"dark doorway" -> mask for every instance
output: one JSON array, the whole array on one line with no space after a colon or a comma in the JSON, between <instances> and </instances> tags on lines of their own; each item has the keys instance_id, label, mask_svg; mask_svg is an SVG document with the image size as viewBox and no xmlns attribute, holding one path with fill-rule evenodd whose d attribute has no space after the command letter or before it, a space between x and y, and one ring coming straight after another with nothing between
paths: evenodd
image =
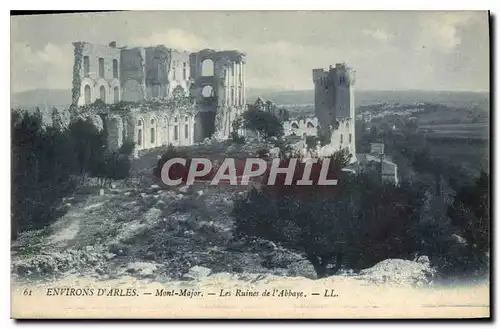
<instances>
[{"instance_id":1,"label":"dark doorway","mask_svg":"<svg viewBox=\"0 0 500 329\"><path fill-rule=\"evenodd\" d=\"M215 112L211 111L205 111L203 112L198 112L195 118L194 131L194 142L202 142L205 138L210 137L214 134L215 130Z\"/></svg>"}]
</instances>

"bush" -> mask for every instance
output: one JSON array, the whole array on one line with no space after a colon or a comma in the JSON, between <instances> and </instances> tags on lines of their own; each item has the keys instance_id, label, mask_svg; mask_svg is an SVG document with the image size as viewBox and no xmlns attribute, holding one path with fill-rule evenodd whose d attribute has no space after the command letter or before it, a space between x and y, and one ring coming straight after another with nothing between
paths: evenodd
<instances>
[{"instance_id":1,"label":"bush","mask_svg":"<svg viewBox=\"0 0 500 329\"><path fill-rule=\"evenodd\" d=\"M248 129L258 132L263 135L263 137L267 139L271 137L279 137L284 134L283 127L280 121L276 116L271 113L254 109L244 112L243 116L243 120L244 126Z\"/></svg>"},{"instance_id":2,"label":"bush","mask_svg":"<svg viewBox=\"0 0 500 329\"><path fill-rule=\"evenodd\" d=\"M84 174L90 172L92 166L103 158L105 149L105 135L90 123L82 120L74 122L66 129L61 130L44 126L39 116L26 113L12 112L12 119L12 217L12 238L16 240L18 232L23 230L41 228L49 224L62 214L61 201L63 197L71 195L78 186L80 177Z\"/></svg>"},{"instance_id":3,"label":"bush","mask_svg":"<svg viewBox=\"0 0 500 329\"><path fill-rule=\"evenodd\" d=\"M105 184L111 180L117 180L124 179L129 177L131 166L131 162L129 156L122 154L119 152L107 152L103 158L93 164L91 174L101 179L103 184Z\"/></svg>"},{"instance_id":4,"label":"bush","mask_svg":"<svg viewBox=\"0 0 500 329\"><path fill-rule=\"evenodd\" d=\"M318 186L317 182L323 160L319 160L317 165L312 167L311 174L312 186L300 186L296 184L304 172L304 164L298 165L291 185L284 185L284 175L278 175L275 186L264 185L260 190L252 189L247 195L236 198L233 211L237 235L253 236L275 241L291 249L304 253L315 269L319 278L328 275L327 266L335 264L337 271L343 264L355 269L369 267L386 258L403 258L410 259L419 249L418 237L412 235L412 229L419 218L419 210L423 201L424 191L421 187L394 186L363 175L353 175L340 171L349 161L348 153L341 151L332 155L327 177L338 179L338 185ZM283 166L288 164L289 159L282 159Z\"/></svg>"},{"instance_id":5,"label":"bush","mask_svg":"<svg viewBox=\"0 0 500 329\"><path fill-rule=\"evenodd\" d=\"M135 143L131 140L125 140L119 150L119 153L122 154L127 155L131 155L135 147Z\"/></svg>"},{"instance_id":6,"label":"bush","mask_svg":"<svg viewBox=\"0 0 500 329\"><path fill-rule=\"evenodd\" d=\"M245 144L245 138L244 136L240 136L236 131L234 131L230 133L230 140L235 143L238 144Z\"/></svg>"},{"instance_id":7,"label":"bush","mask_svg":"<svg viewBox=\"0 0 500 329\"><path fill-rule=\"evenodd\" d=\"M447 215L450 217L452 224L458 228L458 234L465 239L465 253L468 257L463 257L463 261L467 261L467 266L462 266L463 274L466 274L472 270L477 269L485 271L489 262L488 254L490 250L490 228L489 205L489 175L482 171L480 175L473 184L465 186L460 189L455 197L453 203L447 208Z\"/></svg>"},{"instance_id":8,"label":"bush","mask_svg":"<svg viewBox=\"0 0 500 329\"><path fill-rule=\"evenodd\" d=\"M389 258L411 258L417 250L418 245L408 232L407 227L416 220L419 198L412 190L386 185L377 186L375 181L368 181L364 176L343 177L339 180L342 184L338 186L321 187L322 192L316 192L320 188L303 189L298 193L286 195L273 193L273 188L267 186L260 190L253 189L246 197L237 198L233 212L235 219L237 234L260 237L278 242L288 248L303 252L314 267L319 278L328 275L327 267L333 263L338 271L343 264L355 269L360 269L372 266L382 260Z\"/></svg>"},{"instance_id":9,"label":"bush","mask_svg":"<svg viewBox=\"0 0 500 329\"><path fill-rule=\"evenodd\" d=\"M290 157L293 151L293 148L289 142L282 138L278 139L277 139L274 145L275 145L275 147L279 148L279 157L283 159Z\"/></svg>"},{"instance_id":10,"label":"bush","mask_svg":"<svg viewBox=\"0 0 500 329\"><path fill-rule=\"evenodd\" d=\"M12 238L16 239L19 231L44 227L62 215L63 207L61 207L62 199L73 194L88 173L101 178L103 182L112 179L121 179L128 176L131 165L128 156L119 152L106 152L106 137L102 127L97 126L90 120L81 119L73 122L65 129L55 129L51 127L44 126L40 116L35 114L12 112L12 191ZM127 153L125 147L120 152Z\"/></svg>"}]
</instances>

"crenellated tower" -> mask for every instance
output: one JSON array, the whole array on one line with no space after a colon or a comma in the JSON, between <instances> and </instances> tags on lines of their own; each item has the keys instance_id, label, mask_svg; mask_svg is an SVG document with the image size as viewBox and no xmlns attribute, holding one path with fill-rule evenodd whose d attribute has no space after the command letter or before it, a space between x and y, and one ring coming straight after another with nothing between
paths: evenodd
<instances>
[{"instance_id":1,"label":"crenellated tower","mask_svg":"<svg viewBox=\"0 0 500 329\"><path fill-rule=\"evenodd\" d=\"M354 94L355 72L344 63L338 63L334 67L330 66L329 70L319 69L313 69L313 78L315 93L315 114L318 119L318 136L323 142L323 150L330 153L342 149L347 148L353 157L353 161L355 161L356 148L355 143L355 109Z\"/></svg>"}]
</instances>

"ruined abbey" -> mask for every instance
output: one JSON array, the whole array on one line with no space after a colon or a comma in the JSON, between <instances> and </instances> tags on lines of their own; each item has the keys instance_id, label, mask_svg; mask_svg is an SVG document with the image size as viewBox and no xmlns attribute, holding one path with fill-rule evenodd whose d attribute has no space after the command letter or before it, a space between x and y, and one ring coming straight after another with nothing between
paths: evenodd
<instances>
[{"instance_id":1,"label":"ruined abbey","mask_svg":"<svg viewBox=\"0 0 500 329\"><path fill-rule=\"evenodd\" d=\"M106 46L74 41L74 60L72 102L74 108L89 107L98 100L107 108L103 117L110 147L114 149L119 148L125 140L133 141L137 150L149 149L165 145L184 146L203 141L206 137L228 138L231 132L234 119L248 109L246 98L245 65L245 54L235 50L221 51L206 49L193 53L175 50L162 45L146 47L117 47L115 41ZM355 141L354 72L344 64L337 64L328 70L316 69L312 70L315 93L315 118L285 122L286 135L309 136L316 135L324 142L319 154L331 154L337 150L347 148L355 159L356 152Z\"/></svg>"},{"instance_id":2,"label":"ruined abbey","mask_svg":"<svg viewBox=\"0 0 500 329\"><path fill-rule=\"evenodd\" d=\"M138 150L152 148L164 145L190 145L210 137L227 138L232 130L231 122L246 109L245 76L245 54L237 51L217 51L205 49L195 53L191 53L175 50L162 45L147 47L117 47L115 41L106 46L80 42L74 42L74 60L72 102L74 107L88 106L99 100L108 107L105 123L108 131L109 145L114 148L120 147L126 139L132 140Z\"/></svg>"}]
</instances>

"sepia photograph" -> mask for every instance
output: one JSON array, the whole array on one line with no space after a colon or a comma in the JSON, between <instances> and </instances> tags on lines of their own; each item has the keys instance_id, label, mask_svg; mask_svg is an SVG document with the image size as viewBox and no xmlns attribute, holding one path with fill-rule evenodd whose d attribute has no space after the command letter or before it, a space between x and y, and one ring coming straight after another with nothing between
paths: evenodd
<instances>
[{"instance_id":1,"label":"sepia photograph","mask_svg":"<svg viewBox=\"0 0 500 329\"><path fill-rule=\"evenodd\" d=\"M38 13L10 12L10 233L11 319L439 319L490 318L491 243L490 38L492 17L488 11L198 11L129 11Z\"/></svg>"}]
</instances>

